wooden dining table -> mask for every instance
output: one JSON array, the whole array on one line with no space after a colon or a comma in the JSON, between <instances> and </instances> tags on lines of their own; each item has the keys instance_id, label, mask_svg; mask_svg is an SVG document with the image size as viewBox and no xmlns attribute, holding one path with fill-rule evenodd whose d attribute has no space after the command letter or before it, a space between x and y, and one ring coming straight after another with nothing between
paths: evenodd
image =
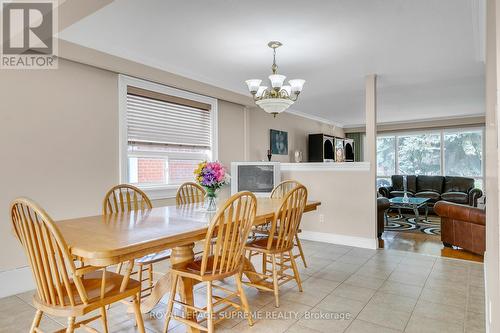
<instances>
[{"instance_id":1,"label":"wooden dining table","mask_svg":"<svg viewBox=\"0 0 500 333\"><path fill-rule=\"evenodd\" d=\"M194 259L194 243L205 239L207 228L215 212L208 212L204 209L203 204L189 204L178 206L168 206L136 211L78 218L59 221L55 222L66 241L72 255L87 266L96 267L105 267L122 263L127 263L122 284L123 289L127 285L135 260L149 254L171 249L171 264ZM146 313L150 311L170 289L170 276L168 272L157 281L149 296L145 297L141 303L141 312ZM255 225L263 224L273 218L281 203L281 199L258 198ZM193 305L193 281L184 280L180 289L181 298L186 304ZM308 201L304 212L314 211L321 203L317 201ZM251 262L246 257L244 261L245 271L256 271ZM250 274L246 276L253 282L257 282L254 275ZM196 317L191 313L187 313L191 318Z\"/></svg>"}]
</instances>

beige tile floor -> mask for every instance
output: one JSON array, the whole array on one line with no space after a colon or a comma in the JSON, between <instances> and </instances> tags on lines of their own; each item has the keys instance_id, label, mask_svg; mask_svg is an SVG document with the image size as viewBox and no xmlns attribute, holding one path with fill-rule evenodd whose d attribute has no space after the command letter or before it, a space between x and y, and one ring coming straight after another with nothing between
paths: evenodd
<instances>
[{"instance_id":1,"label":"beige tile floor","mask_svg":"<svg viewBox=\"0 0 500 333\"><path fill-rule=\"evenodd\" d=\"M269 293L259 292L254 289L245 288L253 312L258 318L253 327L249 327L246 321L241 318L232 318L217 326L217 332L290 332L350 332L416 332L420 333L431 332L484 332L484 293L483 264L392 250L369 250L323 243L304 241L303 246L308 259L309 267L305 269L299 261L304 291L299 293L293 282L281 287L281 308L275 308L273 296ZM30 302L33 291L0 299L0 332L27 332L35 312ZM109 309L110 332L136 332L132 316L125 314L124 304L118 304ZM144 316L147 333L162 332L165 303L159 303L152 313ZM49 332L60 329L66 323L64 318L43 317L42 328ZM199 285L195 294L197 306L205 303L204 287ZM171 321L170 332L185 332L185 326ZM94 322L93 326L101 331L100 322ZM159 270L168 269L167 264ZM230 285L232 281L225 281Z\"/></svg>"}]
</instances>

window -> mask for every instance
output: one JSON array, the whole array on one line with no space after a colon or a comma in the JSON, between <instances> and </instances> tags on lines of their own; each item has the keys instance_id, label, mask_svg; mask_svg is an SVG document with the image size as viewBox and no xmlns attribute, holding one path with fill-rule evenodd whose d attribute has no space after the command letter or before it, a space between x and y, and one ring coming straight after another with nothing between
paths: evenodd
<instances>
[{"instance_id":1,"label":"window","mask_svg":"<svg viewBox=\"0 0 500 333\"><path fill-rule=\"evenodd\" d=\"M403 135L397 137L398 147L398 174L405 174L409 175L413 174L418 175L441 175L441 137L439 133L427 134L428 133L421 134Z\"/></svg>"},{"instance_id":2,"label":"window","mask_svg":"<svg viewBox=\"0 0 500 333\"><path fill-rule=\"evenodd\" d=\"M445 174L453 176L463 176L475 178L477 187L482 188L483 165L482 161L483 151L483 131L479 129L477 130L458 131L456 130L446 130L444 133L444 156Z\"/></svg>"},{"instance_id":3,"label":"window","mask_svg":"<svg viewBox=\"0 0 500 333\"><path fill-rule=\"evenodd\" d=\"M395 143L396 141L394 136L379 136L377 139L377 186L390 186L390 176L395 174L396 161L395 158Z\"/></svg>"},{"instance_id":4,"label":"window","mask_svg":"<svg viewBox=\"0 0 500 333\"><path fill-rule=\"evenodd\" d=\"M122 76L120 80L121 126L121 143L122 151L121 178L123 182L134 184L142 188L153 198L169 197L175 195L176 188L183 182L194 180L193 172L200 161L216 159L216 131L217 101L213 99L145 81Z\"/></svg>"},{"instance_id":5,"label":"window","mask_svg":"<svg viewBox=\"0 0 500 333\"><path fill-rule=\"evenodd\" d=\"M390 176L394 174L439 175L459 176L475 178L477 188L482 188L483 180L483 165L482 154L484 129L480 128L470 129L448 129L436 131L417 132L383 135L377 136L377 187L390 185Z\"/></svg>"}]
</instances>

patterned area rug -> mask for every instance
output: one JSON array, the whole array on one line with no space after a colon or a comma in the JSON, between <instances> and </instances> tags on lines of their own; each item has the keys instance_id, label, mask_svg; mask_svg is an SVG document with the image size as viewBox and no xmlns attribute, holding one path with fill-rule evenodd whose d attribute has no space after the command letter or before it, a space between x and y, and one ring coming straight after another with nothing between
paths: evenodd
<instances>
[{"instance_id":1,"label":"patterned area rug","mask_svg":"<svg viewBox=\"0 0 500 333\"><path fill-rule=\"evenodd\" d=\"M418 224L415 223L415 216L403 214L404 215L392 215L390 214L386 225L384 229L386 231L411 232L420 232L431 235L440 235L440 217L432 215L428 216L427 220L423 220L424 216L419 220Z\"/></svg>"}]
</instances>

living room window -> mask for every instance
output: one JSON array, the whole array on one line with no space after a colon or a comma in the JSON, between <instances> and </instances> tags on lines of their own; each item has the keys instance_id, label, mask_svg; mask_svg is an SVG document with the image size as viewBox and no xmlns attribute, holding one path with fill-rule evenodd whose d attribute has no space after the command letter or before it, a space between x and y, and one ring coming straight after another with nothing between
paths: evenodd
<instances>
[{"instance_id":1,"label":"living room window","mask_svg":"<svg viewBox=\"0 0 500 333\"><path fill-rule=\"evenodd\" d=\"M476 187L483 189L483 128L464 128L460 129L443 129L435 131L423 131L407 133L395 133L379 135L377 139L377 187L391 185L390 177L395 174L408 175L434 175L470 177L475 179Z\"/></svg>"},{"instance_id":2,"label":"living room window","mask_svg":"<svg viewBox=\"0 0 500 333\"><path fill-rule=\"evenodd\" d=\"M193 171L198 163L204 160L216 159L217 147L216 133L217 101L214 99L142 80L120 76L120 131L122 160L120 173L122 182L133 184L143 189L153 198L164 198L174 196L177 188L181 183L193 180Z\"/></svg>"}]
</instances>

